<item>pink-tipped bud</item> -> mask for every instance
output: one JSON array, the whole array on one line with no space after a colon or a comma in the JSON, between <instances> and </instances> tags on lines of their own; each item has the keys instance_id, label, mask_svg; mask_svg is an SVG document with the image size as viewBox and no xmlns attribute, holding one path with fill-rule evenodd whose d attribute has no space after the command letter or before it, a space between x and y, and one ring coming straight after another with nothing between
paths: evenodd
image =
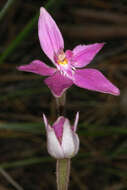
<instances>
[{"instance_id":1,"label":"pink-tipped bud","mask_svg":"<svg viewBox=\"0 0 127 190\"><path fill-rule=\"evenodd\" d=\"M52 126L49 125L47 119L45 115L43 115L43 118L47 135L47 145L48 153L53 157L57 159L71 158L75 156L77 153L79 149L79 139L77 133L76 135L76 130L78 122L79 114L77 113L75 121L74 126L71 126L69 120L66 118L62 116L60 116Z\"/></svg>"}]
</instances>

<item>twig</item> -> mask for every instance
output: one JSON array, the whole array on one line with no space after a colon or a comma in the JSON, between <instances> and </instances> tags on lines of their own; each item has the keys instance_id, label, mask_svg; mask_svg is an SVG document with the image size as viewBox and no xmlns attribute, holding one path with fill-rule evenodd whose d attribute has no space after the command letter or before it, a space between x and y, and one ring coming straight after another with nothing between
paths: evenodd
<instances>
[{"instance_id":1,"label":"twig","mask_svg":"<svg viewBox=\"0 0 127 190\"><path fill-rule=\"evenodd\" d=\"M15 189L19 190L23 190L23 188L10 176L4 169L0 168L0 172L12 186L16 188Z\"/></svg>"},{"instance_id":2,"label":"twig","mask_svg":"<svg viewBox=\"0 0 127 190\"><path fill-rule=\"evenodd\" d=\"M0 13L0 20L3 18L7 11L14 2L16 0L8 0L4 6Z\"/></svg>"}]
</instances>

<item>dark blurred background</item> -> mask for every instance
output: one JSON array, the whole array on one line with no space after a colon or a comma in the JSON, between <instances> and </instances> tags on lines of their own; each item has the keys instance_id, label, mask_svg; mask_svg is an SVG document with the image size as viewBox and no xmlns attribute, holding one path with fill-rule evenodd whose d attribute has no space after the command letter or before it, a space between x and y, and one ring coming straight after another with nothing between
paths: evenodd
<instances>
[{"instance_id":1,"label":"dark blurred background","mask_svg":"<svg viewBox=\"0 0 127 190\"><path fill-rule=\"evenodd\" d=\"M65 49L70 49L79 44L88 44L98 42L106 42L104 47L98 54L88 67L96 68L103 72L107 78L120 88L121 94L119 97L85 90L74 86L69 89L67 93L66 113L72 122L73 122L76 111L80 111L80 120L78 128L78 133L80 137L81 143L79 154L72 161L71 181L69 189L90 190L127 190L127 0L68 0L63 1L23 0L0 0L0 98L0 190L23 189L27 190L56 189L55 178L55 160L50 158L46 149L46 140L42 116L43 111L52 123L56 118L56 110L55 101L49 90L43 82L43 78L32 73L20 72L16 70L16 66L27 64L35 59L39 59L50 65L52 64L42 51L39 44L37 23L40 6L45 6L52 15L60 28L65 41ZM10 176L13 181L10 182ZM20 186L13 187L17 184Z\"/></svg>"}]
</instances>

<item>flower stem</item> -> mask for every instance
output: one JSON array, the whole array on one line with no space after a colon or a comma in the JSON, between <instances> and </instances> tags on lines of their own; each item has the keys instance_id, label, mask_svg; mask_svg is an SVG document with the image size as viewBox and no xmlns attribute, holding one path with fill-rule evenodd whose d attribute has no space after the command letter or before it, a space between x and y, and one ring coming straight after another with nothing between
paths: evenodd
<instances>
[{"instance_id":1,"label":"flower stem","mask_svg":"<svg viewBox=\"0 0 127 190\"><path fill-rule=\"evenodd\" d=\"M67 190L68 188L69 181L70 171L70 159L61 159L57 160L56 170L57 186L57 190Z\"/></svg>"},{"instance_id":2,"label":"flower stem","mask_svg":"<svg viewBox=\"0 0 127 190\"><path fill-rule=\"evenodd\" d=\"M70 159L59 159L58 161L57 159L56 170L57 186L57 190L67 190L68 188L69 181L70 171ZM66 97L66 93L64 92L62 96L58 98L56 98L57 113L59 117L61 115L64 116L65 114L65 107Z\"/></svg>"},{"instance_id":3,"label":"flower stem","mask_svg":"<svg viewBox=\"0 0 127 190\"><path fill-rule=\"evenodd\" d=\"M56 100L57 112L58 116L62 115L63 117L65 114L65 109L66 97L66 93L64 92L62 96L58 98L56 98Z\"/></svg>"}]
</instances>

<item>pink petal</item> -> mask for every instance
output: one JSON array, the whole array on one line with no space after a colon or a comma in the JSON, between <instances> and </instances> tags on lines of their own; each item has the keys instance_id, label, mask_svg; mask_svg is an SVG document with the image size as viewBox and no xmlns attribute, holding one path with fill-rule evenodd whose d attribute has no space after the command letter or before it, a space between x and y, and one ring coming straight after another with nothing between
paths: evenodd
<instances>
[{"instance_id":1,"label":"pink petal","mask_svg":"<svg viewBox=\"0 0 127 190\"><path fill-rule=\"evenodd\" d=\"M104 43L94 43L96 44L86 45L79 45L74 48L73 53L73 66L79 68L83 67L89 64L95 56L100 50L104 45Z\"/></svg>"},{"instance_id":2,"label":"pink petal","mask_svg":"<svg viewBox=\"0 0 127 190\"><path fill-rule=\"evenodd\" d=\"M58 27L55 22L51 16L46 10L45 8L41 7L40 11L40 15L38 25L38 33L41 47L45 54L54 62L54 55L58 53L61 49L64 49L64 43L62 35Z\"/></svg>"},{"instance_id":3,"label":"pink petal","mask_svg":"<svg viewBox=\"0 0 127 190\"><path fill-rule=\"evenodd\" d=\"M52 128L54 129L56 136L60 142L62 139L63 131L63 127L65 120L65 118L61 116L61 118L60 116L54 124L53 124Z\"/></svg>"},{"instance_id":4,"label":"pink petal","mask_svg":"<svg viewBox=\"0 0 127 190\"><path fill-rule=\"evenodd\" d=\"M46 84L48 86L55 97L60 97L63 93L63 92L69 88L73 83L72 80L68 79L67 77L63 75L58 71L59 72L53 73L55 74L51 76L44 80L44 81Z\"/></svg>"},{"instance_id":5,"label":"pink petal","mask_svg":"<svg viewBox=\"0 0 127 190\"><path fill-rule=\"evenodd\" d=\"M73 81L75 85L80 86L78 87L85 88L91 90L100 92L104 93L108 93L114 95L119 95L120 93L119 89L115 86L107 79L106 78L102 73L95 69L77 69L75 72L74 79Z\"/></svg>"},{"instance_id":6,"label":"pink petal","mask_svg":"<svg viewBox=\"0 0 127 190\"><path fill-rule=\"evenodd\" d=\"M56 69L53 68L48 66L42 62L38 60L34 60L33 62L27 65L17 67L18 70L23 71L35 73L39 75L45 76L49 76L53 74L55 71L56 73Z\"/></svg>"},{"instance_id":7,"label":"pink petal","mask_svg":"<svg viewBox=\"0 0 127 190\"><path fill-rule=\"evenodd\" d=\"M73 52L70 50L66 50L65 54L67 59L71 60L73 56Z\"/></svg>"}]
</instances>

